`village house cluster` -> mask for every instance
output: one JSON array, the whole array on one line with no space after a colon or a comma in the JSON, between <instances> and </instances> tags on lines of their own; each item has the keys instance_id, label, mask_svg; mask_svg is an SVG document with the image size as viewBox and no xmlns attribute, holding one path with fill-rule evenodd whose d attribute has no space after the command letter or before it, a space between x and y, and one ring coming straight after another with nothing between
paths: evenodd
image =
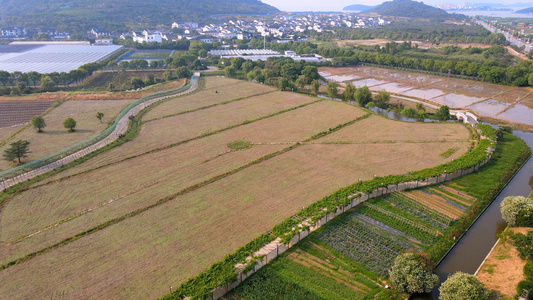
<instances>
[{"instance_id":1,"label":"village house cluster","mask_svg":"<svg viewBox=\"0 0 533 300\"><path fill-rule=\"evenodd\" d=\"M193 22L174 22L169 29L159 30L145 30L141 32L130 32L122 34L120 38L127 38L129 35L135 42L150 42L173 41L183 39L196 40L208 43L225 39L249 39L253 37L269 37L280 43L292 41L299 41L306 40L306 33L314 31L319 32L333 31L338 27L361 28L371 28L389 24L391 22L379 17L371 17L359 16L354 13L310 13L308 14L292 14L281 16L271 19L258 18L250 21L242 20L231 20L221 23L214 23L203 26Z\"/></svg>"},{"instance_id":2,"label":"village house cluster","mask_svg":"<svg viewBox=\"0 0 533 300\"><path fill-rule=\"evenodd\" d=\"M391 23L383 18L360 16L355 13L307 13L305 14L288 14L276 17L258 18L251 20L228 20L201 26L194 22L175 22L165 29L148 29L141 31L134 31L123 33L108 32L97 29L92 29L87 32L87 37L91 39L119 38L124 39L130 38L139 43L148 42L176 41L181 39L194 40L209 43L226 39L250 39L254 37L267 37L280 43L292 41L305 41L307 33L314 32L323 32L334 31L338 27L361 28L372 28ZM53 40L64 40L69 38L69 32L58 32L54 29L38 30L32 30L33 34L29 34L26 28L12 27L8 27L0 29L0 39L26 39L34 37L35 32L48 35Z\"/></svg>"}]
</instances>

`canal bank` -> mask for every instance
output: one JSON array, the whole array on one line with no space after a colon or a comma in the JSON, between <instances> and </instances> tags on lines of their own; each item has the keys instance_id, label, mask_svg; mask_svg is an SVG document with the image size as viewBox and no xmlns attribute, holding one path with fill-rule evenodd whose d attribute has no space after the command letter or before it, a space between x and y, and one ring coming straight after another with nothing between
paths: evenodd
<instances>
[{"instance_id":1,"label":"canal bank","mask_svg":"<svg viewBox=\"0 0 533 300\"><path fill-rule=\"evenodd\" d=\"M441 282L445 281L448 276L458 271L474 274L497 241L497 234L501 232L506 228L506 222L502 219L500 211L500 205L503 199L508 196L527 196L531 193L533 182L533 159L530 157L522 167L508 183L493 201L476 220L455 245L441 261L437 266L435 271ZM533 133L519 131L515 131L514 134L523 139L530 148L533 148ZM429 294L418 294L414 295L409 299L438 299L438 288L436 288Z\"/></svg>"}]
</instances>

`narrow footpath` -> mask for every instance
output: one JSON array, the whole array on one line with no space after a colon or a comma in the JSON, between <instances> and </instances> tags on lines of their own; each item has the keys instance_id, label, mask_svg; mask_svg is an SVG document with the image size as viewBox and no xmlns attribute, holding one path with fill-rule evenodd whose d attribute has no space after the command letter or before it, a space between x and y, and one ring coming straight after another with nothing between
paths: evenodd
<instances>
[{"instance_id":1,"label":"narrow footpath","mask_svg":"<svg viewBox=\"0 0 533 300\"><path fill-rule=\"evenodd\" d=\"M173 97L181 96L195 91L198 87L198 81L201 74L200 72L195 72L193 78L192 76L190 87L186 90L177 94L167 95L149 100L141 103L131 109L119 119L115 129L107 136L101 140L83 149L65 157L63 157L51 163L9 179L0 182L0 191L3 191L8 188L17 184L28 180L63 166L99 149L117 140L121 135L125 134L128 128L131 117L136 115L146 107L162 100Z\"/></svg>"}]
</instances>

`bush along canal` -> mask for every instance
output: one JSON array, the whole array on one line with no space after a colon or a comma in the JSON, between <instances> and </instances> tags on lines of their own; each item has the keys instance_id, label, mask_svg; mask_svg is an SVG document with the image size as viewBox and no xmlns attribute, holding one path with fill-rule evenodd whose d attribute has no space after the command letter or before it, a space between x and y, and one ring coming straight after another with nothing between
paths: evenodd
<instances>
[{"instance_id":1,"label":"bush along canal","mask_svg":"<svg viewBox=\"0 0 533 300\"><path fill-rule=\"evenodd\" d=\"M435 271L439 278L441 283L446 280L448 276L458 271L474 274L497 241L497 234L505 230L506 224L501 216L500 209L501 201L508 196L529 196L533 187L533 160L530 156L524 164L524 153L530 153L530 151L524 152L525 145L517 138L523 139L529 148L533 148L533 133L518 131L513 131L514 136L505 134L498 144L493 160L477 172L455 180L458 184L468 187L470 194L478 198L478 206L485 206L490 203L461 237L457 237L457 242L437 265ZM430 294L415 294L409 299L438 299L439 294L437 285ZM509 178L519 167L520 169L513 177Z\"/></svg>"}]
</instances>

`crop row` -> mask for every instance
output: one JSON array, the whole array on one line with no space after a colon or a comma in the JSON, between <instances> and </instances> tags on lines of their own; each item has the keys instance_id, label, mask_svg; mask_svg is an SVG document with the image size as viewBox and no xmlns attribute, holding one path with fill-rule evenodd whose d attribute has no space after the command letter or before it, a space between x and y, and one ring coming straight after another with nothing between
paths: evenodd
<instances>
[{"instance_id":1,"label":"crop row","mask_svg":"<svg viewBox=\"0 0 533 300\"><path fill-rule=\"evenodd\" d=\"M412 199L401 193L392 193L387 196L382 199L384 199L392 204L399 209L414 216L419 219L433 226L442 230L447 228L451 224L453 220L449 217L443 214L433 210L425 206L420 204Z\"/></svg>"},{"instance_id":2,"label":"crop row","mask_svg":"<svg viewBox=\"0 0 533 300\"><path fill-rule=\"evenodd\" d=\"M417 248L416 244L404 237L377 226L355 214L352 214L337 221L331 223L321 231L316 234L316 239L356 261L381 276L386 276L387 272L396 256L400 253L411 248Z\"/></svg>"},{"instance_id":3,"label":"crop row","mask_svg":"<svg viewBox=\"0 0 533 300\"><path fill-rule=\"evenodd\" d=\"M329 276L325 276L311 267L307 267L285 258L277 261L267 268L262 268L243 285L237 288L236 292L241 298L250 300L257 299L280 299L280 295L285 299L364 299L369 292L378 286L370 281L368 285L357 285L363 290L357 290L349 287Z\"/></svg>"},{"instance_id":4,"label":"crop row","mask_svg":"<svg viewBox=\"0 0 533 300\"><path fill-rule=\"evenodd\" d=\"M358 210L360 213L383 223L404 233L425 243L429 244L433 242L439 234L435 229L431 229L421 223L414 222L402 216L397 215L379 206L368 203L364 203Z\"/></svg>"}]
</instances>

